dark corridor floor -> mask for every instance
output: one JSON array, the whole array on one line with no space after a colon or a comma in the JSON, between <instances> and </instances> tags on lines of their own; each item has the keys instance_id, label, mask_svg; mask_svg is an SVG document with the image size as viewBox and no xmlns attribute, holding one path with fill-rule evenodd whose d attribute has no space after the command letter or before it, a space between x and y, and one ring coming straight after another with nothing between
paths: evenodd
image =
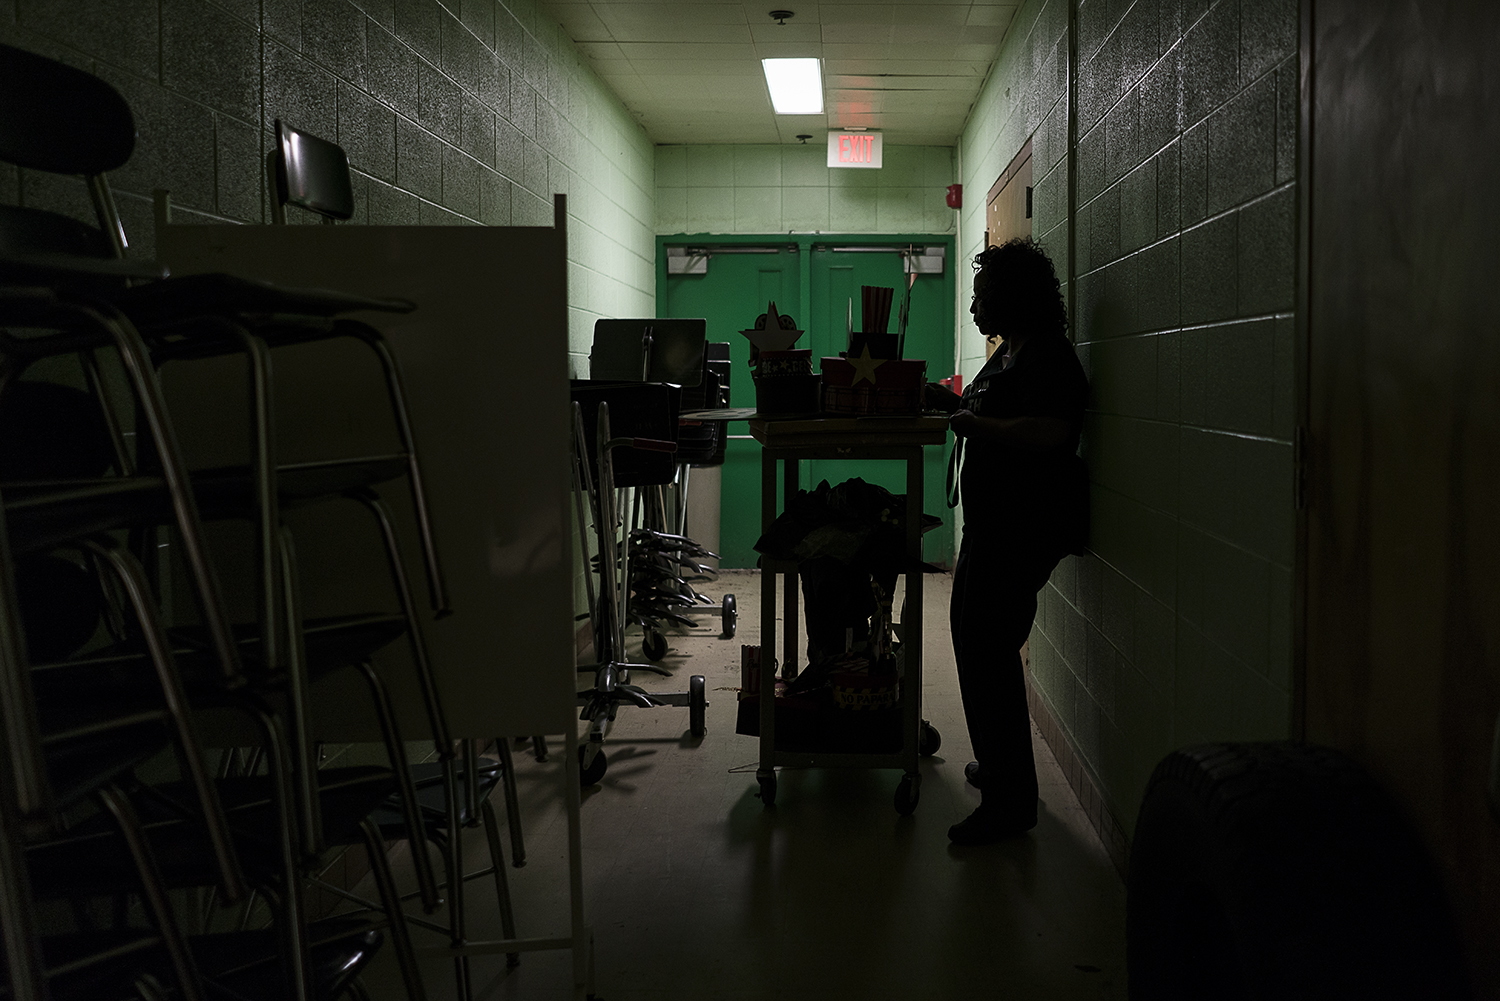
<instances>
[{"instance_id":1,"label":"dark corridor floor","mask_svg":"<svg viewBox=\"0 0 1500 1001\"><path fill-rule=\"evenodd\" d=\"M945 622L950 578L927 577L924 714L943 735L940 752L925 762L921 801L913 817L901 818L891 804L899 772L866 770L783 771L775 809L763 808L754 775L757 740L733 733L740 644L758 642L758 573L740 571L701 589L714 596L735 592L741 613L738 636L720 640L718 618L703 618L703 628L672 638L671 679L634 679L649 690L683 690L691 673L708 677L708 733L701 741L688 737L686 709L623 710L607 742L609 769L600 785L585 791L582 810L586 912L594 933L596 990L603 1001L951 1001L976 997L1059 1000L1124 998L1124 887L1048 749L1034 730L1043 805L1039 826L1025 838L987 848L953 849L945 832L979 801L961 774L969 753ZM560 798L561 752L544 764L517 753L529 864L510 873L521 935L563 935L567 929L566 824ZM502 958L473 959L475 998L561 1001L572 996L569 953L527 953L518 969L507 971ZM482 879L469 885L472 937L499 936L493 889ZM364 978L376 999L403 996L388 948ZM432 957L424 968L432 1001L455 997L450 961ZM484 837L476 830L467 850L470 871L481 865ZM418 946L440 946L440 937L419 932Z\"/></svg>"}]
</instances>

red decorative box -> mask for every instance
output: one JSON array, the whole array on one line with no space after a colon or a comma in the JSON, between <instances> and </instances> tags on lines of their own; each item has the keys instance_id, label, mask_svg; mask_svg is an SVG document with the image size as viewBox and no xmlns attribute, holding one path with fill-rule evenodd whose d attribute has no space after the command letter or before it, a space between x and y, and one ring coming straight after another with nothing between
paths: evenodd
<instances>
[{"instance_id":1,"label":"red decorative box","mask_svg":"<svg viewBox=\"0 0 1500 1001\"><path fill-rule=\"evenodd\" d=\"M822 357L821 364L823 387L823 409L826 413L860 415L915 415L921 413L927 362L918 359L852 360L842 357Z\"/></svg>"}]
</instances>

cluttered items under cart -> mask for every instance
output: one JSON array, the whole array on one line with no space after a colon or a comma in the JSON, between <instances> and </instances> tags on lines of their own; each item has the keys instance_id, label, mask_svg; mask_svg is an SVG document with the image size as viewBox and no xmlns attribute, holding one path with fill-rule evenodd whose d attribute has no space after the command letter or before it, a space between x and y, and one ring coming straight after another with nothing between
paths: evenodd
<instances>
[{"instance_id":1,"label":"cluttered items under cart","mask_svg":"<svg viewBox=\"0 0 1500 1001\"><path fill-rule=\"evenodd\" d=\"M898 751L902 744L901 698L905 664L899 610L894 605L897 579L904 573L936 569L928 566L912 567L906 553L905 498L856 477L832 487L825 479L813 491L800 490L754 547L768 560L796 563L805 607L807 667L793 678L776 682L776 721L778 746L797 750ZM745 647L742 662L742 682L736 729L739 734L759 735L760 647ZM940 518L923 515L923 532L941 525Z\"/></svg>"}]
</instances>

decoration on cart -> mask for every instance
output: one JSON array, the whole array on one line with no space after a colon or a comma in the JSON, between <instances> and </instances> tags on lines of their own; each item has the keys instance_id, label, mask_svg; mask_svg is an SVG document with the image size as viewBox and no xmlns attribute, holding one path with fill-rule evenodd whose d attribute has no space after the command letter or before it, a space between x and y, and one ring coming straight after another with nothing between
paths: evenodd
<instances>
[{"instance_id":1,"label":"decoration on cart","mask_svg":"<svg viewBox=\"0 0 1500 1001\"><path fill-rule=\"evenodd\" d=\"M816 414L820 405L820 376L813 372L811 350L792 348L805 332L797 328L795 319L778 312L774 301L769 301L767 311L757 318L752 328L740 332L751 341L750 365L755 386L757 411L761 414L783 416Z\"/></svg>"},{"instance_id":2,"label":"decoration on cart","mask_svg":"<svg viewBox=\"0 0 1500 1001\"><path fill-rule=\"evenodd\" d=\"M887 332L895 288L862 285L861 329L857 331L853 328L852 298L849 307L847 351L821 358L822 411L832 414L863 415L912 415L920 413L926 378L926 361L903 358L911 285L909 279L902 302L897 333Z\"/></svg>"}]
</instances>

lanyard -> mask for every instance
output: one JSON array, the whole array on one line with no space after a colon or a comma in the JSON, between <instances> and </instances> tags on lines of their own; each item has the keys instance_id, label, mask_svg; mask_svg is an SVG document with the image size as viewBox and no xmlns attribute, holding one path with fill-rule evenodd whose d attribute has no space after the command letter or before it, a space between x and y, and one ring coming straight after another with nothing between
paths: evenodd
<instances>
[{"instance_id":1,"label":"lanyard","mask_svg":"<svg viewBox=\"0 0 1500 1001\"><path fill-rule=\"evenodd\" d=\"M956 507L960 501L959 472L963 449L964 438L956 436L947 471L946 490L946 497L947 507L951 509Z\"/></svg>"}]
</instances>

